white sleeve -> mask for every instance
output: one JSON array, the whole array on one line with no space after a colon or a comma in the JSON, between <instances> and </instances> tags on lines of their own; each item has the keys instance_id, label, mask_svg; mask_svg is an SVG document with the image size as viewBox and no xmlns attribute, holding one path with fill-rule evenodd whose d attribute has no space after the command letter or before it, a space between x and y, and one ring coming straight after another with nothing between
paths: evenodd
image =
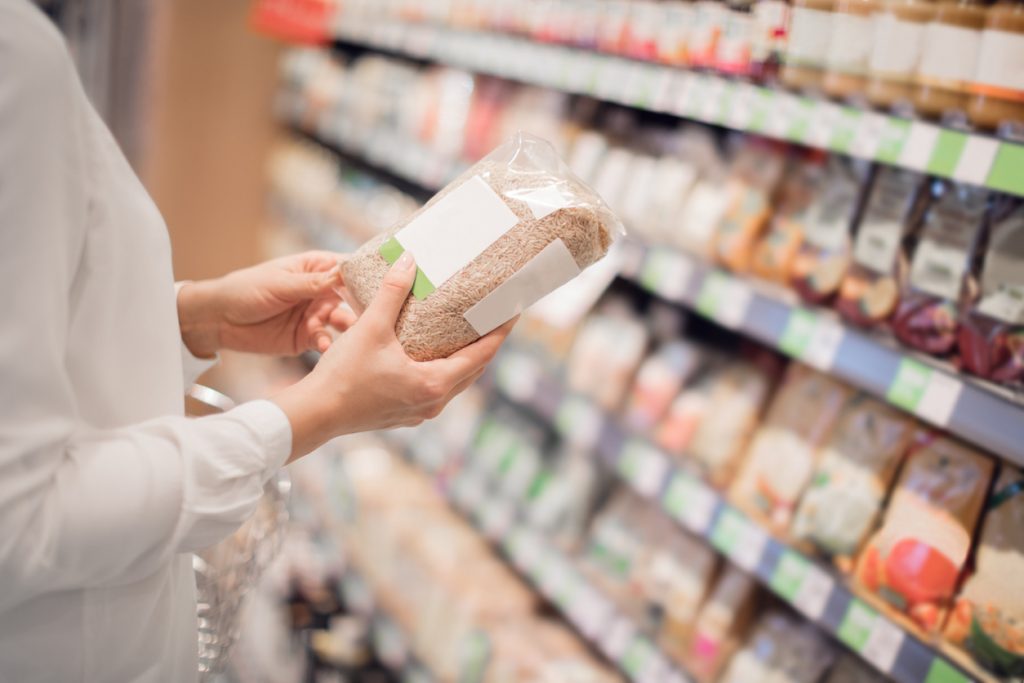
<instances>
[{"instance_id":1,"label":"white sleeve","mask_svg":"<svg viewBox=\"0 0 1024 683\"><path fill-rule=\"evenodd\" d=\"M84 244L89 203L88 168L80 88L60 36L31 3L0 1L0 206L0 612L35 596L60 590L128 583L153 573L174 554L208 545L231 532L254 511L266 479L286 460L291 446L291 428L284 413L271 402L258 401L219 415L194 420L173 416L114 430L94 430L82 423L66 362L74 283Z\"/></svg>"},{"instance_id":2,"label":"white sleeve","mask_svg":"<svg viewBox=\"0 0 1024 683\"><path fill-rule=\"evenodd\" d=\"M182 339L181 344L181 351L184 386L187 392L190 386L205 372L219 362L219 355L209 358L202 358L195 356ZM180 281L175 284L175 299L176 301L182 287L189 283L189 281Z\"/></svg>"}]
</instances>

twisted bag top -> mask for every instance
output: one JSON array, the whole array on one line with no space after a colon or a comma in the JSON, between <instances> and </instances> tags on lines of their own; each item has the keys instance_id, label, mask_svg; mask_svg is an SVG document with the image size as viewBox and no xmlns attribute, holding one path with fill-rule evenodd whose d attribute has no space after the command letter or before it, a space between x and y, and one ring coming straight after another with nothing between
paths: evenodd
<instances>
[{"instance_id":1,"label":"twisted bag top","mask_svg":"<svg viewBox=\"0 0 1024 683\"><path fill-rule=\"evenodd\" d=\"M343 264L347 302L361 313L373 298L389 268L406 249L413 253L418 269L415 286L398 319L396 333L406 352L416 360L430 360L447 356L493 330L603 257L615 237L624 233L620 222L595 192L571 173L547 141L519 132L453 181L419 210L383 234L365 244Z\"/></svg>"}]
</instances>

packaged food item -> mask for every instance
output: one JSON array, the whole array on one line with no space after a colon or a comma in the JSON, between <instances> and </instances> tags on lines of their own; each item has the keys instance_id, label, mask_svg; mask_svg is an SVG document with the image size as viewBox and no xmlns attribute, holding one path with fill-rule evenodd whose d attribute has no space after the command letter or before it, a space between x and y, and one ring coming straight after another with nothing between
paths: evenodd
<instances>
[{"instance_id":1,"label":"packaged food item","mask_svg":"<svg viewBox=\"0 0 1024 683\"><path fill-rule=\"evenodd\" d=\"M709 68L714 66L719 42L728 17L728 9L725 3L720 0L694 0L694 22L690 33L689 50L688 54L691 67Z\"/></svg>"},{"instance_id":2,"label":"packaged food item","mask_svg":"<svg viewBox=\"0 0 1024 683\"><path fill-rule=\"evenodd\" d=\"M902 248L904 237L917 222L923 185L921 177L910 171L884 166L879 171L867 201L867 205L854 238L853 260L841 286L835 307L847 321L860 326L878 325L887 322L896 309L902 284L906 276L908 264Z\"/></svg>"},{"instance_id":3,"label":"packaged food item","mask_svg":"<svg viewBox=\"0 0 1024 683\"><path fill-rule=\"evenodd\" d=\"M908 457L879 529L872 537L858 559L855 576L859 586L883 599L894 611L909 616L926 634L939 630L954 596L971 547L973 533L982 509L993 470L993 463L989 458L949 438L922 431Z\"/></svg>"},{"instance_id":4,"label":"packaged food item","mask_svg":"<svg viewBox=\"0 0 1024 683\"><path fill-rule=\"evenodd\" d=\"M988 8L979 48L978 57L969 89L972 94L968 107L968 115L971 122L978 127L992 129L1002 127L1012 134L1019 136L1024 125L1024 0L1002 0Z\"/></svg>"},{"instance_id":5,"label":"packaged food item","mask_svg":"<svg viewBox=\"0 0 1024 683\"><path fill-rule=\"evenodd\" d=\"M766 370L752 363L730 359L707 376L692 392L686 390L680 395L662 426L659 435L662 443L684 435L688 421L693 421L692 435L681 448L679 442L668 444L674 447L669 451L679 454L685 453L687 464L694 464L708 482L719 488L725 487L732 479L753 433L769 394L772 377Z\"/></svg>"},{"instance_id":6,"label":"packaged food item","mask_svg":"<svg viewBox=\"0 0 1024 683\"><path fill-rule=\"evenodd\" d=\"M718 563L716 555L708 544L682 531L674 523L669 522L670 529L654 546L648 569L649 594L652 598L652 604L660 613L659 640L668 647L678 650L680 645L690 642L693 634L692 630L699 611L711 586Z\"/></svg>"},{"instance_id":7,"label":"packaged food item","mask_svg":"<svg viewBox=\"0 0 1024 683\"><path fill-rule=\"evenodd\" d=\"M568 370L568 385L572 391L588 396L601 408L610 412L618 410L626 398L626 394L647 349L649 337L648 329L629 310L627 306L614 305L605 307L605 312L591 316L584 324L570 354Z\"/></svg>"},{"instance_id":8,"label":"packaged food item","mask_svg":"<svg viewBox=\"0 0 1024 683\"><path fill-rule=\"evenodd\" d=\"M915 423L904 414L878 401L862 395L855 395L844 407L834 428L824 445L817 468L801 500L789 532L796 540L809 542L832 557L843 571L852 570L852 560L874 525L903 457L913 437Z\"/></svg>"},{"instance_id":9,"label":"packaged food item","mask_svg":"<svg viewBox=\"0 0 1024 683\"><path fill-rule=\"evenodd\" d=\"M717 261L736 273L747 273L750 269L755 245L766 227L771 216L773 199L785 166L785 158L779 146L766 141L749 138L742 141L731 168L729 183L729 205L718 225L715 237L715 256Z\"/></svg>"},{"instance_id":10,"label":"packaged food item","mask_svg":"<svg viewBox=\"0 0 1024 683\"><path fill-rule=\"evenodd\" d=\"M748 641L732 658L719 683L751 683L755 681L774 683L818 683L836 656L835 649L816 626L781 610L774 609L760 616Z\"/></svg>"},{"instance_id":11,"label":"packaged food item","mask_svg":"<svg viewBox=\"0 0 1024 683\"><path fill-rule=\"evenodd\" d=\"M933 186L939 197L931 202L926 212L910 264L909 275L892 323L893 333L903 344L937 356L947 355L954 350L958 332L958 313L962 302L972 302L977 296L978 284L971 267L988 202L988 193L985 189L961 184L945 185L937 183Z\"/></svg>"},{"instance_id":12,"label":"packaged food item","mask_svg":"<svg viewBox=\"0 0 1024 683\"><path fill-rule=\"evenodd\" d=\"M690 32L694 19L693 3L688 0L663 0L661 4L662 10L662 16L657 36L657 56L659 61L671 65L682 66L688 63L688 49Z\"/></svg>"},{"instance_id":13,"label":"packaged food item","mask_svg":"<svg viewBox=\"0 0 1024 683\"><path fill-rule=\"evenodd\" d=\"M789 284L805 302L820 305L831 300L839 290L841 283L849 268L852 256L852 229L857 216L857 206L868 176L868 164L864 161L833 155L829 158L811 203L803 215L803 239L793 260Z\"/></svg>"},{"instance_id":14,"label":"packaged food item","mask_svg":"<svg viewBox=\"0 0 1024 683\"><path fill-rule=\"evenodd\" d=\"M877 670L873 669L857 656L847 653L843 653L825 678L823 683L875 683L878 678Z\"/></svg>"},{"instance_id":15,"label":"packaged food item","mask_svg":"<svg viewBox=\"0 0 1024 683\"><path fill-rule=\"evenodd\" d=\"M619 606L637 619L645 618L646 598L642 566L649 555L651 547L646 537L659 523L654 510L626 489L619 489L610 502L599 511L591 526L585 557L585 567L592 577Z\"/></svg>"},{"instance_id":16,"label":"packaged food item","mask_svg":"<svg viewBox=\"0 0 1024 683\"><path fill-rule=\"evenodd\" d=\"M1024 203L1008 197L1000 197L994 204L990 222L988 245L984 252L980 284L980 298L962 316L958 336L958 348L959 360L964 369L981 377L1008 384L1024 383Z\"/></svg>"},{"instance_id":17,"label":"packaged food item","mask_svg":"<svg viewBox=\"0 0 1024 683\"><path fill-rule=\"evenodd\" d=\"M789 4L780 0L757 0L753 7L753 32L751 47L749 76L759 82L773 83L778 78L783 55L787 42L787 33L790 19Z\"/></svg>"},{"instance_id":18,"label":"packaged food item","mask_svg":"<svg viewBox=\"0 0 1024 683\"><path fill-rule=\"evenodd\" d=\"M757 588L753 578L731 564L726 566L714 586L711 593L699 612L693 626L693 634L681 657L689 673L701 683L714 680L745 635L756 608Z\"/></svg>"},{"instance_id":19,"label":"packaged food item","mask_svg":"<svg viewBox=\"0 0 1024 683\"><path fill-rule=\"evenodd\" d=\"M649 0L634 0L630 4L629 17L624 36L624 50L627 56L642 60L654 60L657 56L657 40L660 23L662 19L662 13L659 3Z\"/></svg>"},{"instance_id":20,"label":"packaged food item","mask_svg":"<svg viewBox=\"0 0 1024 683\"><path fill-rule=\"evenodd\" d=\"M914 80L922 53L926 28L935 13L934 0L881 0L873 18L874 24L873 43L869 60L870 77L866 91L868 101L878 107L889 108L898 104L911 105L915 91Z\"/></svg>"},{"instance_id":21,"label":"packaged food item","mask_svg":"<svg viewBox=\"0 0 1024 683\"><path fill-rule=\"evenodd\" d=\"M934 16L925 29L921 56L916 75L917 86L914 96L914 105L917 111L926 116L938 117L948 112L958 112L965 113L969 98L967 88L975 69L986 12L984 4L979 0L936 0Z\"/></svg>"},{"instance_id":22,"label":"packaged food item","mask_svg":"<svg viewBox=\"0 0 1024 683\"><path fill-rule=\"evenodd\" d=\"M1024 589L1018 577L1024 576L1024 471L1004 464L988 503L974 562L975 570L966 581L947 623L945 635L950 641L965 648L986 668L1001 677L1024 677Z\"/></svg>"},{"instance_id":23,"label":"packaged food item","mask_svg":"<svg viewBox=\"0 0 1024 683\"><path fill-rule=\"evenodd\" d=\"M720 72L736 75L746 75L749 71L754 37L755 23L753 12L754 0L726 0L727 13L716 49L715 60L715 68Z\"/></svg>"},{"instance_id":24,"label":"packaged food item","mask_svg":"<svg viewBox=\"0 0 1024 683\"><path fill-rule=\"evenodd\" d=\"M367 243L343 263L346 301L359 313L369 305L389 268L407 248L414 257L418 270L413 290L397 322L396 332L406 352L417 361L445 357L489 332L602 257L616 235L622 232L621 226L599 197L571 174L547 142L522 133L481 160L410 217L385 234Z\"/></svg>"},{"instance_id":25,"label":"packaged food item","mask_svg":"<svg viewBox=\"0 0 1024 683\"><path fill-rule=\"evenodd\" d=\"M610 0L602 4L602 11L597 33L597 46L600 51L613 54L617 54L623 52L626 27L629 17L630 3L624 0Z\"/></svg>"},{"instance_id":26,"label":"packaged food item","mask_svg":"<svg viewBox=\"0 0 1024 683\"><path fill-rule=\"evenodd\" d=\"M789 368L770 406L764 423L757 429L738 474L729 491L730 497L737 506L779 534L788 527L797 503L816 466L821 445L829 435L843 406L851 396L851 390L837 380L795 362Z\"/></svg>"},{"instance_id":27,"label":"packaged food item","mask_svg":"<svg viewBox=\"0 0 1024 683\"><path fill-rule=\"evenodd\" d=\"M751 269L754 274L766 280L782 284L787 283L792 276L796 259L809 227L808 220L813 218L811 211L819 194L823 189L825 154L813 153L793 164L781 182L774 214L764 235L755 245Z\"/></svg>"},{"instance_id":28,"label":"packaged food item","mask_svg":"<svg viewBox=\"0 0 1024 683\"><path fill-rule=\"evenodd\" d=\"M687 131L686 145L683 151L687 159L694 161L698 169L698 177L689 192L682 197L683 204L677 218L668 221L664 230L670 244L678 247L705 260L713 260L715 247L715 232L732 200L734 189L727 181L725 163L715 147L715 143L708 131L691 129Z\"/></svg>"},{"instance_id":29,"label":"packaged food item","mask_svg":"<svg viewBox=\"0 0 1024 683\"><path fill-rule=\"evenodd\" d=\"M785 50L780 77L783 84L793 90L815 92L821 89L825 72L835 0L793 0Z\"/></svg>"},{"instance_id":30,"label":"packaged food item","mask_svg":"<svg viewBox=\"0 0 1024 683\"><path fill-rule=\"evenodd\" d=\"M672 401L700 366L702 359L702 350L693 344L682 340L674 340L664 344L646 359L638 370L626 409L625 421L630 428L639 431L645 431L651 428L661 420L667 411Z\"/></svg>"},{"instance_id":31,"label":"packaged food item","mask_svg":"<svg viewBox=\"0 0 1024 683\"><path fill-rule=\"evenodd\" d=\"M863 98L866 90L874 28L873 15L877 6L877 0L836 0L835 7L832 17L828 51L826 61L828 69L821 84L826 94L839 99L854 99Z\"/></svg>"}]
</instances>

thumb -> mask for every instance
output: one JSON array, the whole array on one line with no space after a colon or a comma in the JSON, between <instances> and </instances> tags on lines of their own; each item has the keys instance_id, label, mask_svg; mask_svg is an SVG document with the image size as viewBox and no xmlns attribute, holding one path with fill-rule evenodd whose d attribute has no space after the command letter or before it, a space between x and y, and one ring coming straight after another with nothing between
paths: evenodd
<instances>
[{"instance_id":1,"label":"thumb","mask_svg":"<svg viewBox=\"0 0 1024 683\"><path fill-rule=\"evenodd\" d=\"M340 285L341 278L340 267L336 266L330 270L310 273L302 272L297 273L289 272L278 285L278 295L289 301L299 301L309 299L314 299Z\"/></svg>"},{"instance_id":2,"label":"thumb","mask_svg":"<svg viewBox=\"0 0 1024 683\"><path fill-rule=\"evenodd\" d=\"M378 291L364 314L382 329L393 331L401 310L412 288L415 279L416 269L415 263L411 254L406 250L386 274Z\"/></svg>"}]
</instances>

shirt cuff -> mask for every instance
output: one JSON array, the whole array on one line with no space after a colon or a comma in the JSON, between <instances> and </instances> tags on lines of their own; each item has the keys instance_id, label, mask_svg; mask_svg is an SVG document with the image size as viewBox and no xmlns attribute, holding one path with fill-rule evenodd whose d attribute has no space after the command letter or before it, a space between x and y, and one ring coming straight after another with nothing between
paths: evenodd
<instances>
[{"instance_id":1,"label":"shirt cuff","mask_svg":"<svg viewBox=\"0 0 1024 683\"><path fill-rule=\"evenodd\" d=\"M291 425L284 411L275 403L269 400L255 400L244 404L230 411L231 416L242 421L252 430L263 445L266 460L262 474L262 481L267 481L284 465L291 453L292 441L292 430Z\"/></svg>"},{"instance_id":2,"label":"shirt cuff","mask_svg":"<svg viewBox=\"0 0 1024 683\"><path fill-rule=\"evenodd\" d=\"M182 361L182 375L186 389L194 383L199 376L218 363L220 359L219 354L215 354L212 358L200 358L196 356L190 351L182 339L180 345ZM191 282L187 280L175 283L175 303L183 286Z\"/></svg>"}]
</instances>

